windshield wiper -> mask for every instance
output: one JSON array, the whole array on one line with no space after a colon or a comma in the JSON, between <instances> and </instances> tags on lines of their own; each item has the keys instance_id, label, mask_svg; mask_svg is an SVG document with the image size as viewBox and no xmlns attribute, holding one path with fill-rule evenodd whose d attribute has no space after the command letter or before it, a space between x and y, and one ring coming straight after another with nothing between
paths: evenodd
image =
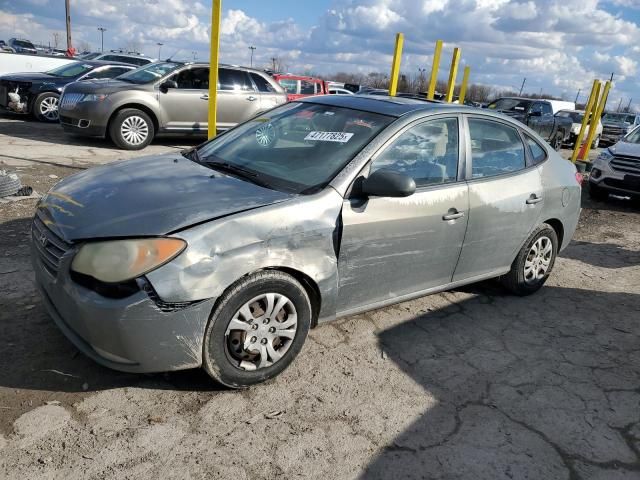
<instances>
[{"instance_id":1,"label":"windshield wiper","mask_svg":"<svg viewBox=\"0 0 640 480\"><path fill-rule=\"evenodd\" d=\"M237 174L245 178L249 178L254 179L260 176L255 171L238 166L227 162L213 161L205 161L206 165L219 170Z\"/></svg>"},{"instance_id":2,"label":"windshield wiper","mask_svg":"<svg viewBox=\"0 0 640 480\"><path fill-rule=\"evenodd\" d=\"M197 147L191 147L193 148L183 150L180 152L182 156L196 162L201 164L202 160L199 154Z\"/></svg>"}]
</instances>

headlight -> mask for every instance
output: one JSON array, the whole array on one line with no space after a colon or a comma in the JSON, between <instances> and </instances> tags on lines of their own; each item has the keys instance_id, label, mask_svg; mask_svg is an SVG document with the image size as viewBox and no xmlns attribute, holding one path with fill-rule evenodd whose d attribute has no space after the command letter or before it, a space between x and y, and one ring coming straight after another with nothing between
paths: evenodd
<instances>
[{"instance_id":1,"label":"headlight","mask_svg":"<svg viewBox=\"0 0 640 480\"><path fill-rule=\"evenodd\" d=\"M82 246L74 258L71 267L73 271L90 276L106 283L116 283L136 278L157 268L168 262L182 252L187 245L185 241L177 238L148 238L150 239L127 240L119 240L88 243Z\"/></svg>"},{"instance_id":2,"label":"headlight","mask_svg":"<svg viewBox=\"0 0 640 480\"><path fill-rule=\"evenodd\" d=\"M609 149L604 149L606 150L602 150L600 154L598 155L597 160L605 162L607 162L612 159L614 155L611 153Z\"/></svg>"},{"instance_id":3,"label":"headlight","mask_svg":"<svg viewBox=\"0 0 640 480\"><path fill-rule=\"evenodd\" d=\"M108 94L85 94L80 101L83 102L101 102L105 100L108 96Z\"/></svg>"}]
</instances>

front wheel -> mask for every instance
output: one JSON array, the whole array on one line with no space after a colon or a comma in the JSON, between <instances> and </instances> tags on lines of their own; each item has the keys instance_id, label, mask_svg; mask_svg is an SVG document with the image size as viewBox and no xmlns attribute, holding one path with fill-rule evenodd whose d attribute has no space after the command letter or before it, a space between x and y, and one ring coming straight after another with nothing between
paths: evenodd
<instances>
[{"instance_id":1,"label":"front wheel","mask_svg":"<svg viewBox=\"0 0 640 480\"><path fill-rule=\"evenodd\" d=\"M559 151L561 148L564 136L562 132L557 132L554 136L551 142L551 145L554 150Z\"/></svg>"},{"instance_id":2,"label":"front wheel","mask_svg":"<svg viewBox=\"0 0 640 480\"><path fill-rule=\"evenodd\" d=\"M288 274L277 271L263 271L241 280L222 296L210 319L205 332L203 351L203 365L208 374L223 385L233 388L244 388L261 383L277 376L291 364L303 346L311 324L312 312L309 298L303 286Z\"/></svg>"},{"instance_id":3,"label":"front wheel","mask_svg":"<svg viewBox=\"0 0 640 480\"><path fill-rule=\"evenodd\" d=\"M110 123L109 130L110 137L118 147L127 150L139 150L145 148L152 140L155 134L154 124L150 117L144 112L140 110L132 108L127 108L118 112Z\"/></svg>"},{"instance_id":4,"label":"front wheel","mask_svg":"<svg viewBox=\"0 0 640 480\"><path fill-rule=\"evenodd\" d=\"M33 113L36 119L43 122L57 122L59 119L58 113L59 95L55 93L49 92L38 95L33 106Z\"/></svg>"},{"instance_id":5,"label":"front wheel","mask_svg":"<svg viewBox=\"0 0 640 480\"><path fill-rule=\"evenodd\" d=\"M532 294L541 288L546 281L553 268L558 249L558 241L556 231L549 224L541 224L529 237L513 262L509 273L501 278L502 282L512 293L522 296Z\"/></svg>"}]
</instances>

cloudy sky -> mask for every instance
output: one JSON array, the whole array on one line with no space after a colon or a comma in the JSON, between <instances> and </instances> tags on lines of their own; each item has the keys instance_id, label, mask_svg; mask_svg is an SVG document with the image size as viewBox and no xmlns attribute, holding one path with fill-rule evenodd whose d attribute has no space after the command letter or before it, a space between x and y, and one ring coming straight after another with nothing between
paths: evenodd
<instances>
[{"instance_id":1,"label":"cloudy sky","mask_svg":"<svg viewBox=\"0 0 640 480\"><path fill-rule=\"evenodd\" d=\"M527 78L525 90L538 93L540 89L573 100L581 87L584 96L594 78L606 78L615 71L615 88L610 97L616 103L621 97L625 105L631 98L640 106L640 83L637 78L640 55L640 0L313 0L224 0L221 45L222 62L248 65L251 45L255 46L254 64L266 65L273 56L281 57L291 72L315 71L328 75L336 71L387 72L390 68L395 32L403 32L406 38L401 70L407 73L430 67L435 39L446 41L440 77L446 78L452 47L462 48L462 63L472 67L472 81L504 88L519 89L523 77ZM208 41L211 4L206 0L71 0L74 42L88 42L95 49L100 47L99 25L105 27L105 49L136 45L146 54L158 56L158 42L162 42L162 57L168 56L179 50L178 57L189 58L194 51L199 59L208 59ZM64 44L64 0L0 0L0 38L23 36L35 41L52 42L55 31Z\"/></svg>"}]
</instances>

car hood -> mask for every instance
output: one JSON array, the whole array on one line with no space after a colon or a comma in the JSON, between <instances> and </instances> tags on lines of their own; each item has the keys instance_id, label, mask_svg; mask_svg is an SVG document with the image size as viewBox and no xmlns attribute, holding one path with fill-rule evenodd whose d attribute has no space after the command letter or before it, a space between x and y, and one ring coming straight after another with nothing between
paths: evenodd
<instances>
[{"instance_id":1,"label":"car hood","mask_svg":"<svg viewBox=\"0 0 640 480\"><path fill-rule=\"evenodd\" d=\"M617 155L627 156L640 157L640 144L624 142L625 141L620 141L608 149L614 154Z\"/></svg>"},{"instance_id":2,"label":"car hood","mask_svg":"<svg viewBox=\"0 0 640 480\"><path fill-rule=\"evenodd\" d=\"M176 154L171 154L124 161L90 169L62 180L46 194L38 204L37 214L54 232L68 242L96 238L108 238L162 235L223 216L287 200L295 195L265 188L211 169Z\"/></svg>"},{"instance_id":3,"label":"car hood","mask_svg":"<svg viewBox=\"0 0 640 480\"><path fill-rule=\"evenodd\" d=\"M22 82L54 82L61 77L57 77L43 73L35 72L26 72L24 73L17 73L2 75L0 79L3 80Z\"/></svg>"},{"instance_id":4,"label":"car hood","mask_svg":"<svg viewBox=\"0 0 640 480\"><path fill-rule=\"evenodd\" d=\"M149 88L149 84L135 84L115 79L93 79L76 82L69 84L65 90L65 92L72 93L113 93L125 90L134 90L139 89L146 90Z\"/></svg>"}]
</instances>

